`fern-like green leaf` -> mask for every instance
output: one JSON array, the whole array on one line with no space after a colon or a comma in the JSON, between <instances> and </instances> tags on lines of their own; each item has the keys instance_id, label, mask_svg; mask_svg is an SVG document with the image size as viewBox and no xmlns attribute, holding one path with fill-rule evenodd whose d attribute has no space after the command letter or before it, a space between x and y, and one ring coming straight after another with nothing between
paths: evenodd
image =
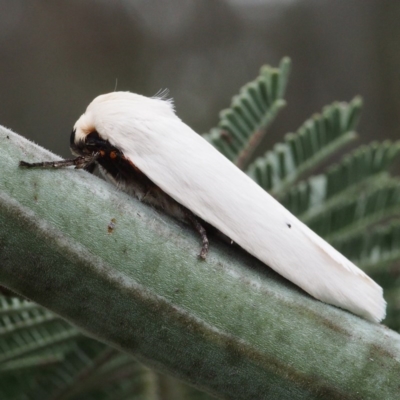
<instances>
[{"instance_id":1,"label":"fern-like green leaf","mask_svg":"<svg viewBox=\"0 0 400 400\"><path fill-rule=\"evenodd\" d=\"M256 159L247 170L248 175L262 187L278 197L282 197L297 180L304 174L312 170L341 147L356 137L355 128L358 121L362 103L361 98L355 98L349 103L335 103L324 108L323 112L312 117L301 126L296 133L290 133L286 135L284 143L279 143L275 145L272 151L268 151L265 155Z\"/></svg>"},{"instance_id":2,"label":"fern-like green leaf","mask_svg":"<svg viewBox=\"0 0 400 400\"><path fill-rule=\"evenodd\" d=\"M74 338L78 335L77 330L62 320L53 313L34 303L17 297L0 296L0 399L26 399L28 388L34 386L38 376L49 372L58 364L62 363L75 344Z\"/></svg>"},{"instance_id":3,"label":"fern-like green leaf","mask_svg":"<svg viewBox=\"0 0 400 400\"><path fill-rule=\"evenodd\" d=\"M105 364L103 368L95 368L88 380L85 370L83 374L86 378L82 383L82 375L78 377L77 385L71 386L73 393L78 386L79 394L73 397L65 396L59 400L75 399L78 400L96 400L100 398L103 400L108 400L134 398L153 399L157 398L157 378L158 374L145 367L127 355L121 354L115 354L111 360Z\"/></svg>"},{"instance_id":4,"label":"fern-like green leaf","mask_svg":"<svg viewBox=\"0 0 400 400\"><path fill-rule=\"evenodd\" d=\"M54 314L33 303L15 298L10 298L0 297L0 341L6 334L13 334L19 331L58 319Z\"/></svg>"},{"instance_id":5,"label":"fern-like green leaf","mask_svg":"<svg viewBox=\"0 0 400 400\"><path fill-rule=\"evenodd\" d=\"M337 249L355 262L365 270L369 272L379 272L383 265L387 265L400 260L400 221L393 221L387 226L380 227L369 232L362 231L348 240L344 240L337 243Z\"/></svg>"},{"instance_id":6,"label":"fern-like green leaf","mask_svg":"<svg viewBox=\"0 0 400 400\"><path fill-rule=\"evenodd\" d=\"M189 399L193 393L199 398L209 400L211 397L174 380L156 373L143 366L130 356L84 336L53 313L32 302L18 298L0 296L0 399L26 400L62 399L87 400L110 400L130 398L136 396L150 400L156 398L155 394L160 386L160 380L169 387L173 399Z\"/></svg>"},{"instance_id":7,"label":"fern-like green leaf","mask_svg":"<svg viewBox=\"0 0 400 400\"><path fill-rule=\"evenodd\" d=\"M75 340L74 344L64 356L63 360L50 368L40 368L32 371L29 376L35 378L29 383L29 388L24 384L19 392L14 386L12 400L23 400L27 398L31 400L113 400L135 398L152 400L158 398L158 393L163 393L163 399L193 399L195 394L199 399L210 400L210 396L202 393L195 389L191 389L174 379L164 376L152 371L141 364L129 355L118 351L96 341L81 336Z\"/></svg>"},{"instance_id":8,"label":"fern-like green leaf","mask_svg":"<svg viewBox=\"0 0 400 400\"><path fill-rule=\"evenodd\" d=\"M274 119L281 108L286 104L283 99L288 79L290 68L290 60L287 58L283 58L278 69L267 66L262 67L258 78L254 81L247 84L241 89L239 94L234 97L230 108L222 111L220 114L220 121L216 128L211 129L210 133L204 135L204 138L214 145L220 152L241 168L245 165L266 133L268 127Z\"/></svg>"},{"instance_id":9,"label":"fern-like green leaf","mask_svg":"<svg viewBox=\"0 0 400 400\"><path fill-rule=\"evenodd\" d=\"M381 222L384 219L390 218L400 213L400 181L393 178L383 182L378 186L363 192L356 198L339 204L327 210L323 211L308 221L308 224L313 230L336 246L352 237L364 232L374 224Z\"/></svg>"},{"instance_id":10,"label":"fern-like green leaf","mask_svg":"<svg viewBox=\"0 0 400 400\"><path fill-rule=\"evenodd\" d=\"M82 339L82 335L79 339L74 342L74 346L70 350L65 356L64 361L45 373L40 374L36 379L29 391L29 398L34 399L69 398L73 391L74 394L79 393L86 380L90 378L93 372L104 362L108 361L109 357L104 356L109 353L112 355L119 353L109 348L105 345L90 339Z\"/></svg>"},{"instance_id":11,"label":"fern-like green leaf","mask_svg":"<svg viewBox=\"0 0 400 400\"><path fill-rule=\"evenodd\" d=\"M78 331L46 309L26 300L0 296L0 370L8 370L22 368L26 368L36 363L46 364L62 358L62 354L70 347L69 341L78 335Z\"/></svg>"},{"instance_id":12,"label":"fern-like green leaf","mask_svg":"<svg viewBox=\"0 0 400 400\"><path fill-rule=\"evenodd\" d=\"M58 363L63 361L66 353L68 353L73 345L73 341L72 341L63 345L46 347L40 350L37 350L34 354L22 355L22 356L3 363L0 365L0 369L1 373L16 370L14 371L26 370L32 368L42 367L47 366L53 366Z\"/></svg>"},{"instance_id":13,"label":"fern-like green leaf","mask_svg":"<svg viewBox=\"0 0 400 400\"><path fill-rule=\"evenodd\" d=\"M384 296L388 304L387 313L385 320L385 324L394 330L400 331L400 277L399 272L400 250L400 220L393 220L389 224L366 231L362 231L347 240L338 241L334 246L374 278L384 289Z\"/></svg>"},{"instance_id":14,"label":"fern-like green leaf","mask_svg":"<svg viewBox=\"0 0 400 400\"><path fill-rule=\"evenodd\" d=\"M367 146L361 146L350 154L345 156L339 163L329 168L326 173L311 177L306 181L298 184L289 190L285 196L281 200L282 204L306 223L323 210L325 211L342 202L357 198L365 187L370 190L378 184L381 184L383 180L388 180L390 177L387 171L400 152L400 142L393 143L389 141L381 143L374 142Z\"/></svg>"}]
</instances>

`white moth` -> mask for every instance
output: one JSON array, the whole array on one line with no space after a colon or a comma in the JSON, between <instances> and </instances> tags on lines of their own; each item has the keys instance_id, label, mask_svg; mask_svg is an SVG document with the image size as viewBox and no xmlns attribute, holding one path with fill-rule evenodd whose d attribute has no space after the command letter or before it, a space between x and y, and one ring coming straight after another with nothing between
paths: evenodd
<instances>
[{"instance_id":1,"label":"white moth","mask_svg":"<svg viewBox=\"0 0 400 400\"><path fill-rule=\"evenodd\" d=\"M263 189L176 116L171 101L160 98L150 98L127 92L114 92L96 97L75 124L71 137L71 150L82 157L67 162L33 164L21 163L26 166L50 166L73 165L89 169L96 163L108 178L142 200L162 208L177 217L191 222L202 235L203 246L201 255L204 259L208 249L208 241L199 218L216 228L251 254L319 300L350 311L371 321L379 322L385 317L386 303L383 298L382 288L351 262L294 216Z\"/></svg>"}]
</instances>

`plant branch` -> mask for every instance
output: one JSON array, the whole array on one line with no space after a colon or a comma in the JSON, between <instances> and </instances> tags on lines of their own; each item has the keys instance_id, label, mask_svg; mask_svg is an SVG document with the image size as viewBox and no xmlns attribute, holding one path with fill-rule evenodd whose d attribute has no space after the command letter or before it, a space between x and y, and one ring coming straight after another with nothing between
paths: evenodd
<instances>
[{"instance_id":1,"label":"plant branch","mask_svg":"<svg viewBox=\"0 0 400 400\"><path fill-rule=\"evenodd\" d=\"M312 399L397 398L400 369L400 336L381 325L375 324L315 300L242 251L213 239L207 261L199 261L196 256L200 245L195 232L118 191L110 185L82 171L21 170L18 166L19 161L55 160L55 156L5 129L0 129L0 258L0 284L33 300L58 314L95 338L133 355L146 365L174 376L220 398L250 399L255 398L291 399L295 397ZM115 219L115 229L110 234L107 227L111 219Z\"/></svg>"}]
</instances>

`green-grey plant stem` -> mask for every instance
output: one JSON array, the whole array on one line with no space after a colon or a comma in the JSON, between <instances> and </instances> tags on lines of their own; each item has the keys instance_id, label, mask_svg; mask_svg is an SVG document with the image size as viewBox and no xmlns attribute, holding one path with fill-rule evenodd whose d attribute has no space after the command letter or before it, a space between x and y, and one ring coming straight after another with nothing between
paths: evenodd
<instances>
[{"instance_id":1,"label":"green-grey plant stem","mask_svg":"<svg viewBox=\"0 0 400 400\"><path fill-rule=\"evenodd\" d=\"M177 377L223 399L396 399L399 393L400 359L400 336L384 326L368 322L351 314L315 300L236 247L211 237L211 250L205 263L196 258L201 245L198 235L189 227L182 225L120 192L107 183L83 171L69 170L29 170L18 168L20 159L28 161L53 160L55 156L6 129L0 129L0 283L50 309L95 338L133 355L144 364ZM113 229L108 228L113 220Z\"/></svg>"}]
</instances>

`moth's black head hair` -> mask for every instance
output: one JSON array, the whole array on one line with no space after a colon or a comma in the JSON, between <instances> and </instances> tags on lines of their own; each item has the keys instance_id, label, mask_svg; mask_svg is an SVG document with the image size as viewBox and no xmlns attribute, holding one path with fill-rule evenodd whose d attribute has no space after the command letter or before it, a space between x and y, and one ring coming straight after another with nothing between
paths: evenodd
<instances>
[{"instance_id":1,"label":"moth's black head hair","mask_svg":"<svg viewBox=\"0 0 400 400\"><path fill-rule=\"evenodd\" d=\"M71 151L73 154L82 156L83 155L87 155L88 153L85 148L86 148L84 141L75 142L76 134L76 129L73 129L71 133L70 140L70 147Z\"/></svg>"},{"instance_id":2,"label":"moth's black head hair","mask_svg":"<svg viewBox=\"0 0 400 400\"><path fill-rule=\"evenodd\" d=\"M73 129L70 136L70 147L72 148L74 146L75 142L75 137L76 129Z\"/></svg>"},{"instance_id":3,"label":"moth's black head hair","mask_svg":"<svg viewBox=\"0 0 400 400\"><path fill-rule=\"evenodd\" d=\"M93 154L94 152L107 149L107 150L111 150L111 146L108 141L102 140L99 135L97 131L94 131L86 135L85 139L83 140L76 141L76 129L73 129L71 133L70 140L70 149L74 154L83 155Z\"/></svg>"}]
</instances>

